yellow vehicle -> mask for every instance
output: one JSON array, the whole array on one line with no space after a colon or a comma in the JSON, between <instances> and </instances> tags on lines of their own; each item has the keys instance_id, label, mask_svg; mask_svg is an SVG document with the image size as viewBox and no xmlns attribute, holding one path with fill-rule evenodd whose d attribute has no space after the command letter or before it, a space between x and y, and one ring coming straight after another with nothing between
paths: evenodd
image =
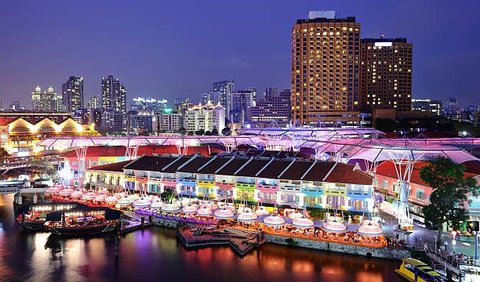
<instances>
[{"instance_id":1,"label":"yellow vehicle","mask_svg":"<svg viewBox=\"0 0 480 282\"><path fill-rule=\"evenodd\" d=\"M446 280L438 273L429 266L423 262L416 259L411 258L407 258L402 260L403 262L399 269L396 269L395 272L407 280L413 282L432 282L430 281L438 282L442 282Z\"/></svg>"}]
</instances>

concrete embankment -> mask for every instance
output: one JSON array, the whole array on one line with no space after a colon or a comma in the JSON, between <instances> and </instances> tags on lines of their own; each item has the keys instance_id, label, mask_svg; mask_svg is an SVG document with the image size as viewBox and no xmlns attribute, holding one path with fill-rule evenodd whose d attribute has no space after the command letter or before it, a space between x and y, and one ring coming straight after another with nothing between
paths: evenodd
<instances>
[{"instance_id":1,"label":"concrete embankment","mask_svg":"<svg viewBox=\"0 0 480 282\"><path fill-rule=\"evenodd\" d=\"M357 255L395 260L400 260L407 257L410 257L410 252L404 249L386 248L372 248L343 244L299 238L292 238L269 234L264 234L267 243L299 247L327 251Z\"/></svg>"}]
</instances>

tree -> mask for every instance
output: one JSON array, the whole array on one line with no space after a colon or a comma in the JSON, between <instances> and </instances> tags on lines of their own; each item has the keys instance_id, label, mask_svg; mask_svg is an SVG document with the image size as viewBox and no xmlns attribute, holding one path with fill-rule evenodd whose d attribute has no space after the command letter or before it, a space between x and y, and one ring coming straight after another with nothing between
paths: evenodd
<instances>
[{"instance_id":1,"label":"tree","mask_svg":"<svg viewBox=\"0 0 480 282\"><path fill-rule=\"evenodd\" d=\"M182 126L179 130L179 132L183 137L186 133L186 129L183 127Z\"/></svg>"},{"instance_id":2,"label":"tree","mask_svg":"<svg viewBox=\"0 0 480 282\"><path fill-rule=\"evenodd\" d=\"M207 136L211 136L212 135L211 131L206 131L205 134Z\"/></svg>"},{"instance_id":3,"label":"tree","mask_svg":"<svg viewBox=\"0 0 480 282\"><path fill-rule=\"evenodd\" d=\"M227 136L231 134L231 132L230 128L226 127L223 129L222 130L222 135Z\"/></svg>"},{"instance_id":4,"label":"tree","mask_svg":"<svg viewBox=\"0 0 480 282\"><path fill-rule=\"evenodd\" d=\"M163 202L170 203L172 203L175 198L175 194L171 191L167 190L160 194L160 196Z\"/></svg>"},{"instance_id":5,"label":"tree","mask_svg":"<svg viewBox=\"0 0 480 282\"><path fill-rule=\"evenodd\" d=\"M427 227L433 229L437 229L439 233L438 240L439 242L444 225L458 231L462 224L467 221L469 213L465 206L468 201L468 194L471 193L475 196L480 192L480 187L478 187L475 179L471 177L464 177L464 166L460 164L456 164L452 160L442 157L435 160L431 161L429 166L422 168L420 175L423 181L427 183L434 190L430 196L430 204L422 209Z\"/></svg>"},{"instance_id":6,"label":"tree","mask_svg":"<svg viewBox=\"0 0 480 282\"><path fill-rule=\"evenodd\" d=\"M213 135L218 135L218 130L215 128L214 127L211 133Z\"/></svg>"},{"instance_id":7,"label":"tree","mask_svg":"<svg viewBox=\"0 0 480 282\"><path fill-rule=\"evenodd\" d=\"M9 156L8 152L2 147L0 147L0 164L3 164L5 161Z\"/></svg>"},{"instance_id":8,"label":"tree","mask_svg":"<svg viewBox=\"0 0 480 282\"><path fill-rule=\"evenodd\" d=\"M40 177L49 177L54 178L57 174L57 170L52 163L44 159L40 158L35 158L30 162L30 166L34 168L38 173Z\"/></svg>"},{"instance_id":9,"label":"tree","mask_svg":"<svg viewBox=\"0 0 480 282\"><path fill-rule=\"evenodd\" d=\"M198 135L204 135L205 131L202 129L195 131L195 134Z\"/></svg>"}]
</instances>

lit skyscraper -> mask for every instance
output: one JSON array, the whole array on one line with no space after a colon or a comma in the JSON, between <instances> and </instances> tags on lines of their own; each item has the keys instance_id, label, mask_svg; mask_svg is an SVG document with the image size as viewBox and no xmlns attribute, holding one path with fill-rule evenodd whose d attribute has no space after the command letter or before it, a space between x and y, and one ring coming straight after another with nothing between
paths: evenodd
<instances>
[{"instance_id":1,"label":"lit skyscraper","mask_svg":"<svg viewBox=\"0 0 480 282\"><path fill-rule=\"evenodd\" d=\"M358 87L359 79L360 43L360 24L356 22L354 17L336 18L334 11L324 11L320 12L310 12L308 19L298 19L292 30L291 96L292 102L292 120L301 124L313 124L319 121L330 123L340 120L349 123L359 122L359 91Z\"/></svg>"},{"instance_id":2,"label":"lit skyscraper","mask_svg":"<svg viewBox=\"0 0 480 282\"><path fill-rule=\"evenodd\" d=\"M406 38L367 38L361 40L360 93L362 110L383 109L395 109L399 111L410 111L412 106L412 44L407 42Z\"/></svg>"},{"instance_id":3,"label":"lit skyscraper","mask_svg":"<svg viewBox=\"0 0 480 282\"><path fill-rule=\"evenodd\" d=\"M83 77L70 76L68 80L62 86L62 99L64 107L67 112L74 112L79 109L84 108L84 93L83 89L84 81Z\"/></svg>"},{"instance_id":4,"label":"lit skyscraper","mask_svg":"<svg viewBox=\"0 0 480 282\"><path fill-rule=\"evenodd\" d=\"M87 101L86 108L89 109L99 109L101 108L100 99L98 96L91 96Z\"/></svg>"},{"instance_id":5,"label":"lit skyscraper","mask_svg":"<svg viewBox=\"0 0 480 282\"><path fill-rule=\"evenodd\" d=\"M251 113L251 107L255 106L256 88L250 88L252 89L241 90L235 91L237 92L232 93L231 99L231 103L229 115L229 120L234 123L240 123L242 124L250 121Z\"/></svg>"},{"instance_id":6,"label":"lit skyscraper","mask_svg":"<svg viewBox=\"0 0 480 282\"><path fill-rule=\"evenodd\" d=\"M225 114L226 112L227 116L231 109L231 102L232 94L234 91L234 81L227 80L223 81L213 82L213 92L218 92L219 94L219 101L221 105L225 108Z\"/></svg>"},{"instance_id":7,"label":"lit skyscraper","mask_svg":"<svg viewBox=\"0 0 480 282\"><path fill-rule=\"evenodd\" d=\"M110 75L106 78L102 78L102 96L101 98L102 110L105 111L122 112L120 113L125 114L127 110L126 107L126 97L127 93L125 87L125 85L120 83L119 79L114 78L114 77Z\"/></svg>"},{"instance_id":8,"label":"lit skyscraper","mask_svg":"<svg viewBox=\"0 0 480 282\"><path fill-rule=\"evenodd\" d=\"M40 86L37 86L32 92L32 109L36 111L49 112L59 112L63 110L62 99L54 90L51 86L45 91L42 91Z\"/></svg>"}]
</instances>

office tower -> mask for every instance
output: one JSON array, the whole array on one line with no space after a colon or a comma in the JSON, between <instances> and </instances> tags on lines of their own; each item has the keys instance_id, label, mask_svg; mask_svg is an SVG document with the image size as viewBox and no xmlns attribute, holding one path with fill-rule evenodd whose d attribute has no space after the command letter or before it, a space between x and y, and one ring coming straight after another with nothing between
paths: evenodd
<instances>
[{"instance_id":1,"label":"office tower","mask_svg":"<svg viewBox=\"0 0 480 282\"><path fill-rule=\"evenodd\" d=\"M367 38L361 40L360 93L362 111L369 111L373 109L395 109L399 111L411 111L412 105L411 99L412 93L412 44L407 42L406 38L385 38Z\"/></svg>"},{"instance_id":2,"label":"office tower","mask_svg":"<svg viewBox=\"0 0 480 282\"><path fill-rule=\"evenodd\" d=\"M41 109L43 108L42 103L42 92L41 87L37 85L31 93L32 99L32 110L37 111L42 111Z\"/></svg>"},{"instance_id":3,"label":"office tower","mask_svg":"<svg viewBox=\"0 0 480 282\"><path fill-rule=\"evenodd\" d=\"M127 93L124 84L120 83L119 79L113 77L110 75L106 78L102 78L102 98L101 96L102 110L105 111L110 111L119 112L124 114L127 112L126 105L126 97Z\"/></svg>"},{"instance_id":4,"label":"office tower","mask_svg":"<svg viewBox=\"0 0 480 282\"><path fill-rule=\"evenodd\" d=\"M264 99L257 100L257 105L251 108L251 124L256 127L267 127L274 123L275 123L279 126L283 127L288 125L290 121L291 111L291 93L289 89L284 90L279 92L277 88L268 88L264 93Z\"/></svg>"},{"instance_id":5,"label":"office tower","mask_svg":"<svg viewBox=\"0 0 480 282\"><path fill-rule=\"evenodd\" d=\"M86 107L88 109L100 109L101 107L100 101L100 97L98 96L92 96L87 100Z\"/></svg>"},{"instance_id":6,"label":"office tower","mask_svg":"<svg viewBox=\"0 0 480 282\"><path fill-rule=\"evenodd\" d=\"M83 90L84 81L83 77L70 76L68 80L62 85L62 98L64 109L68 112L74 112L79 109L84 108L84 88Z\"/></svg>"},{"instance_id":7,"label":"office tower","mask_svg":"<svg viewBox=\"0 0 480 282\"><path fill-rule=\"evenodd\" d=\"M441 115L442 111L442 101L438 100L430 99L412 99L412 111L431 112L438 116Z\"/></svg>"},{"instance_id":8,"label":"office tower","mask_svg":"<svg viewBox=\"0 0 480 282\"><path fill-rule=\"evenodd\" d=\"M231 96L231 103L229 115L229 120L233 123L238 123L243 124L250 121L251 113L251 107L255 106L255 102L256 92L255 87L250 89L242 90L235 91Z\"/></svg>"},{"instance_id":9,"label":"office tower","mask_svg":"<svg viewBox=\"0 0 480 282\"><path fill-rule=\"evenodd\" d=\"M332 123L338 120L349 123L356 123L359 119L359 93L358 89L360 48L360 24L356 22L354 17L336 18L334 11L316 12L309 13L309 19L301 19L297 21L292 30L292 55L291 76L292 84L291 91L293 122L301 124L314 124L319 121L327 123Z\"/></svg>"},{"instance_id":10,"label":"office tower","mask_svg":"<svg viewBox=\"0 0 480 282\"><path fill-rule=\"evenodd\" d=\"M225 109L219 104L215 105L211 103L208 103L203 105L201 104L193 106L193 105L185 109L184 118L184 128L188 131L194 132L196 131L203 130L204 132L211 131L215 129L220 133L225 127Z\"/></svg>"},{"instance_id":11,"label":"office tower","mask_svg":"<svg viewBox=\"0 0 480 282\"><path fill-rule=\"evenodd\" d=\"M32 96L32 108L34 111L49 112L57 112L62 111L62 101L61 97L57 94L51 86L45 91L42 91L40 86L38 86L31 92Z\"/></svg>"},{"instance_id":12,"label":"office tower","mask_svg":"<svg viewBox=\"0 0 480 282\"><path fill-rule=\"evenodd\" d=\"M158 117L158 131L165 132L178 132L182 127L183 118L182 114L178 113L175 113L171 111L170 111L162 113Z\"/></svg>"},{"instance_id":13,"label":"office tower","mask_svg":"<svg viewBox=\"0 0 480 282\"><path fill-rule=\"evenodd\" d=\"M227 116L231 109L230 107L231 105L231 96L234 91L234 81L226 80L224 81L213 82L213 91L215 92L219 92L219 101L220 103L225 109Z\"/></svg>"}]
</instances>

